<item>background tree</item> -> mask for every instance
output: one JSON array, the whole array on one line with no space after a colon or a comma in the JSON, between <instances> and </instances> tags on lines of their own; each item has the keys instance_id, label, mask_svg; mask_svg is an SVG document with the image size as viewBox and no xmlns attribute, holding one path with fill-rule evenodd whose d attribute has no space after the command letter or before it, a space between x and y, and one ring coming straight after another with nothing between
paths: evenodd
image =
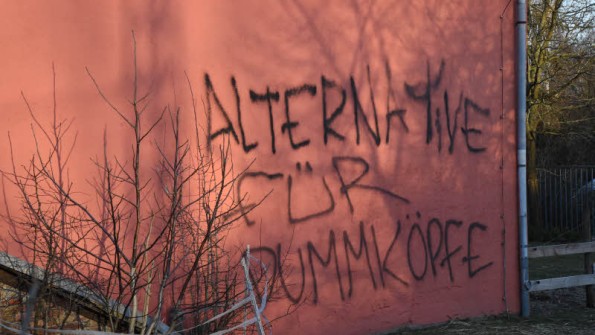
<instances>
[{"instance_id":1,"label":"background tree","mask_svg":"<svg viewBox=\"0 0 595 335\"><path fill-rule=\"evenodd\" d=\"M592 154L595 149L595 111L593 107L594 89L593 85L594 57L593 45L594 39L593 23L595 3L590 0L528 0L528 29L527 52L528 62L527 77L527 170L530 228L535 233L542 229L541 225L538 196L539 186L537 171L538 165L595 164L595 158Z\"/></svg>"}]
</instances>

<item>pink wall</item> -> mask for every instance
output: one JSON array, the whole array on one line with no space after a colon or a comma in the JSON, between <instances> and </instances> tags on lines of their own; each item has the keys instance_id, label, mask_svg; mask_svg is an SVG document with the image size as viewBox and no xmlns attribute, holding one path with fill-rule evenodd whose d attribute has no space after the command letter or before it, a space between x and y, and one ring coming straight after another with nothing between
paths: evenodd
<instances>
[{"instance_id":1,"label":"pink wall","mask_svg":"<svg viewBox=\"0 0 595 335\"><path fill-rule=\"evenodd\" d=\"M238 192L254 202L272 190L268 198L232 231L235 246L250 244L255 254L265 261L279 278L276 283L281 300L267 306L266 315L271 320L283 313L291 303L299 303L298 311L273 323L277 333L362 334L390 329L403 324L419 324L518 310L517 227L515 157L513 9L508 0L342 1L215 1L196 4L179 1L118 1L6 2L0 15L0 169L11 168L6 133L11 132L17 162L25 161L33 151L29 115L20 95L22 90L43 122L50 122L52 103L52 61L55 67L59 115L75 119L73 126L79 133L69 176L85 191L92 165L88 158L98 155L105 126L114 154L128 154L122 122L106 108L85 72L87 66L116 104L125 105L132 88L132 29L137 34L140 90L152 89L154 116L168 103L184 106L190 121L189 98L184 71L188 74L196 95L211 106L211 134L228 125L205 85L207 75L238 139L231 139L237 171L250 166ZM273 94L271 119L266 102L252 99L250 91L264 96L268 88ZM231 78L235 78L242 113L239 117ZM355 118L356 100L362 107ZM342 106L341 89L346 93Z\"/></svg>"}]
</instances>

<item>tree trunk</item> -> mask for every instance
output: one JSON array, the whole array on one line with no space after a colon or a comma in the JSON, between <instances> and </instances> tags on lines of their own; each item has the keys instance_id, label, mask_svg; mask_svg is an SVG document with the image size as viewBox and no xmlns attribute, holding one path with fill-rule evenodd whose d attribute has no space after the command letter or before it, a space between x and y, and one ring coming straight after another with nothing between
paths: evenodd
<instances>
[{"instance_id":1,"label":"tree trunk","mask_svg":"<svg viewBox=\"0 0 595 335\"><path fill-rule=\"evenodd\" d=\"M539 197L539 184L537 170L537 158L535 132L527 132L527 188L529 235L533 238L537 238L541 236L545 229L543 221L541 219L541 215Z\"/></svg>"}]
</instances>

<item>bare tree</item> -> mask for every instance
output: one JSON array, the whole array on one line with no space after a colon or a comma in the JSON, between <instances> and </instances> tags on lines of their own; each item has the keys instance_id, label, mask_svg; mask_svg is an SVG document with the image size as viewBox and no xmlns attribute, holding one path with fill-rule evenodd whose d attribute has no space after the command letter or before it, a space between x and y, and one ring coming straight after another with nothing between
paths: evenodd
<instances>
[{"instance_id":1,"label":"bare tree","mask_svg":"<svg viewBox=\"0 0 595 335\"><path fill-rule=\"evenodd\" d=\"M97 206L91 206L76 192L77 186L66 174L70 154L75 147L76 137L69 137L72 120L58 120L54 93L53 123L46 127L39 121L23 93L23 99L33 119L32 130L37 150L26 164L18 166L13 156L12 170L2 172L4 178L18 189L20 204L19 213L7 213L4 217L11 225L11 236L44 272L31 327L64 326L83 306L89 310L95 303L97 328L133 333L150 334L160 331L158 322L167 314L171 316L169 332L180 327L184 320L191 320L195 326L193 333L208 333L224 327L238 319L234 313L211 324L201 325L206 319L230 307L243 293L236 270L238 258L222 248L229 228L243 215L238 209L239 199L233 197L234 185L242 172L234 171L229 140L223 140L219 146L207 147L200 129L196 98L188 81L195 132L188 137L184 136L181 108L166 106L152 120L148 115L152 107L148 102L149 94L140 95L136 63L136 43L134 43L134 77L132 98L128 107L123 109L113 104L89 69L87 74L105 103L128 126L131 148L128 158L110 155L106 130L104 134L102 155L93 160L97 172L92 182ZM56 280L83 286L84 293L72 295L69 306L62 303L59 321L49 319L56 304L52 299L60 285ZM157 132L166 134L165 140L157 140Z\"/></svg>"},{"instance_id":2,"label":"bare tree","mask_svg":"<svg viewBox=\"0 0 595 335\"><path fill-rule=\"evenodd\" d=\"M529 0L528 5L528 36L527 55L528 59L527 116L527 132L528 154L527 161L529 208L529 215L532 229L540 230L540 224L538 196L539 186L537 177L538 153L539 145L547 145L552 136L566 140L582 138L583 146L585 137L593 137L592 128L595 118L593 114L593 84L594 58L593 46L595 5L591 0ZM548 148L543 147L541 161L546 162L555 160L547 156Z\"/></svg>"}]
</instances>

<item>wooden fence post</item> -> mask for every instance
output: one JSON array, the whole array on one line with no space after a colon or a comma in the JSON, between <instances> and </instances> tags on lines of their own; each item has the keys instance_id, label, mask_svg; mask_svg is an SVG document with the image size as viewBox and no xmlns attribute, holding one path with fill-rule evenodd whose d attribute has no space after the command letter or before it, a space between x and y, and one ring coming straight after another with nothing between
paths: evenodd
<instances>
[{"instance_id":1,"label":"wooden fence post","mask_svg":"<svg viewBox=\"0 0 595 335\"><path fill-rule=\"evenodd\" d=\"M583 239L587 242L592 241L591 217L592 207L595 197L591 195L591 192L588 192L587 197L587 201L584 202L582 215L583 235ZM585 285L586 295L586 303L587 307L594 308L595 306L595 289L594 285ZM585 273L590 274L594 274L593 256L592 258L593 253L589 252L584 254L584 263Z\"/></svg>"}]
</instances>

